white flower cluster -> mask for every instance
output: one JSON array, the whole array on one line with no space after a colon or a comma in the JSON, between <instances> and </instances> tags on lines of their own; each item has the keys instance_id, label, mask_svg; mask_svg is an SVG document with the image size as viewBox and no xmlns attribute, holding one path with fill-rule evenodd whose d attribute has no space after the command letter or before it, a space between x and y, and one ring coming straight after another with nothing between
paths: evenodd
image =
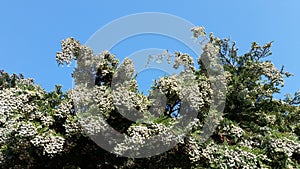
<instances>
[{"instance_id":1,"label":"white flower cluster","mask_svg":"<svg viewBox=\"0 0 300 169\"><path fill-rule=\"evenodd\" d=\"M165 126L161 124L157 124L153 123L148 126L138 125L130 126L128 129L129 136L134 138L136 137L141 139L144 138L148 138L152 136L154 136L159 133L163 132L167 130Z\"/></svg>"},{"instance_id":2,"label":"white flower cluster","mask_svg":"<svg viewBox=\"0 0 300 169\"><path fill-rule=\"evenodd\" d=\"M185 70L190 70L194 71L195 69L194 65L194 61L192 57L185 53L176 52L175 55L175 61L173 66L176 70L177 68L178 70L179 66L183 65Z\"/></svg>"},{"instance_id":3,"label":"white flower cluster","mask_svg":"<svg viewBox=\"0 0 300 169\"><path fill-rule=\"evenodd\" d=\"M71 97L74 102L75 108L77 112L78 113L82 113L80 112L86 110L82 108L84 108L91 104L92 103L96 103L93 100L93 88L85 88L87 87L76 85L72 91L71 96Z\"/></svg>"},{"instance_id":4,"label":"white flower cluster","mask_svg":"<svg viewBox=\"0 0 300 169\"><path fill-rule=\"evenodd\" d=\"M68 66L74 58L77 62L77 66L74 71L73 76L76 85L89 84L87 86L94 85L95 78L95 74L99 77L104 77L109 74L113 74L119 62L114 55L110 54L108 51L104 51L97 55L95 55L92 49L86 46L81 45L78 41L73 38L68 38L61 41L61 52L57 52L56 58L57 64L62 64L66 63Z\"/></svg>"},{"instance_id":5,"label":"white flower cluster","mask_svg":"<svg viewBox=\"0 0 300 169\"><path fill-rule=\"evenodd\" d=\"M300 154L300 145L299 141L295 141L287 138L281 138L279 139L272 139L270 142L269 148L271 149L271 152L276 154L276 153L280 152L285 154L289 157L291 157L293 154L294 153Z\"/></svg>"},{"instance_id":6,"label":"white flower cluster","mask_svg":"<svg viewBox=\"0 0 300 169\"><path fill-rule=\"evenodd\" d=\"M114 149L114 151L121 155L125 153L133 153L128 155L133 155L137 152L142 150L148 152L154 151L153 148L154 150L157 146L162 147L164 144L166 147L175 142L179 142L182 138L182 136L180 135L175 135L172 131L172 127L171 129L161 124L153 123L152 123L147 126L139 125L130 126L128 129L129 136L126 136L122 143L117 144Z\"/></svg>"},{"instance_id":7,"label":"white flower cluster","mask_svg":"<svg viewBox=\"0 0 300 169\"><path fill-rule=\"evenodd\" d=\"M104 86L95 86L93 89L93 94L92 96L93 100L96 104L98 106L98 110L100 114L106 115L114 109L113 102L113 96L111 91L108 87Z\"/></svg>"},{"instance_id":8,"label":"white flower cluster","mask_svg":"<svg viewBox=\"0 0 300 169\"><path fill-rule=\"evenodd\" d=\"M206 36L205 28L202 26L198 26L191 28L192 33L193 31L193 37L196 38L202 37Z\"/></svg>"},{"instance_id":9,"label":"white flower cluster","mask_svg":"<svg viewBox=\"0 0 300 169\"><path fill-rule=\"evenodd\" d=\"M241 147L246 147L250 149L259 148L261 148L263 146L264 142L260 141L263 140L265 137L265 135L259 134L258 135L245 137L239 142L239 145L243 146ZM264 133L265 130L270 130L270 128L263 130L262 128L261 130L262 132L260 133Z\"/></svg>"},{"instance_id":10,"label":"white flower cluster","mask_svg":"<svg viewBox=\"0 0 300 169\"><path fill-rule=\"evenodd\" d=\"M224 169L229 168L238 168L247 169L258 168L258 161L259 157L251 152L250 150L246 151L236 147L229 147L225 145L219 145L212 142L207 145L203 148L200 148L195 141L191 140L189 142L190 147L189 156L190 154L190 159L195 162L201 160L208 161L208 163L212 166L213 166Z\"/></svg>"},{"instance_id":11,"label":"white flower cluster","mask_svg":"<svg viewBox=\"0 0 300 169\"><path fill-rule=\"evenodd\" d=\"M73 38L68 38L66 39L61 41L61 46L62 52L57 52L56 57L56 61L60 64L65 64L63 63L70 64L74 57L78 52L80 44L80 43Z\"/></svg>"},{"instance_id":12,"label":"white flower cluster","mask_svg":"<svg viewBox=\"0 0 300 169\"><path fill-rule=\"evenodd\" d=\"M178 75L174 75L170 76L161 78L157 81L156 82L155 86L157 86L162 92L167 93L169 91L171 92L169 93L175 94L179 93L181 88L180 87L180 82L183 83L181 82L183 81L179 81Z\"/></svg>"},{"instance_id":13,"label":"white flower cluster","mask_svg":"<svg viewBox=\"0 0 300 169\"><path fill-rule=\"evenodd\" d=\"M114 108L112 100L112 95L111 91L108 87L104 86L95 86L91 88L88 88L80 86L76 86L72 91L71 95L75 105L75 111L80 114L81 113L88 113L105 115L107 116L109 112L113 110ZM66 108L70 108L71 104L67 104ZM97 107L97 110L92 109ZM60 107L57 108L60 109ZM66 109L69 110L71 109Z\"/></svg>"},{"instance_id":14,"label":"white flower cluster","mask_svg":"<svg viewBox=\"0 0 300 169\"><path fill-rule=\"evenodd\" d=\"M15 82L21 85L27 86L34 85L34 80L31 78L28 78L24 79L17 79L17 82Z\"/></svg>"},{"instance_id":15,"label":"white flower cluster","mask_svg":"<svg viewBox=\"0 0 300 169\"><path fill-rule=\"evenodd\" d=\"M0 112L2 116L3 117L7 116L7 117L15 115L13 113L13 111L18 110L22 110L24 107L26 102L28 102L31 95L32 94L26 93L24 93L22 89L18 88L14 88L12 91L12 89L8 89L0 90L0 96L1 100L0 101L1 107Z\"/></svg>"},{"instance_id":16,"label":"white flower cluster","mask_svg":"<svg viewBox=\"0 0 300 169\"><path fill-rule=\"evenodd\" d=\"M64 129L65 127L66 136L70 137L74 135L77 135L81 133L81 126L76 116L72 117L70 117L66 119L65 123L63 125Z\"/></svg>"},{"instance_id":17,"label":"white flower cluster","mask_svg":"<svg viewBox=\"0 0 300 169\"><path fill-rule=\"evenodd\" d=\"M228 124L222 127L222 132L224 132L227 134L225 135L234 136L238 138L241 138L245 133L243 129L236 125L232 124Z\"/></svg>"},{"instance_id":18,"label":"white flower cluster","mask_svg":"<svg viewBox=\"0 0 300 169\"><path fill-rule=\"evenodd\" d=\"M68 131L70 130L75 130L80 127L75 125L73 117L70 113L71 103L67 98L63 99L61 103L56 106L50 106L52 100L47 93L38 86L34 85L29 79L21 79L14 88L5 88L0 91L0 152L4 160L11 158L9 154L6 153L5 148L9 148L12 153L17 154L20 160L26 161L26 166L31 166L34 162L33 156L29 150L32 149L36 149L36 153L43 152L45 156L53 157L57 154L67 150L64 146L65 140L66 138L62 137L60 131L62 132L64 125L67 131L71 134L65 136L70 137L74 134ZM62 126L57 125L60 123L55 123L57 119L61 119ZM69 128L66 127L69 123Z\"/></svg>"},{"instance_id":19,"label":"white flower cluster","mask_svg":"<svg viewBox=\"0 0 300 169\"><path fill-rule=\"evenodd\" d=\"M133 61L128 58L125 58L124 61L117 70L117 71L114 75L113 79L112 80L112 88L114 89L120 87L126 87L129 89L131 88L132 91L137 88L137 84L135 80L134 78L133 80L133 76L135 72L134 64Z\"/></svg>"},{"instance_id":20,"label":"white flower cluster","mask_svg":"<svg viewBox=\"0 0 300 169\"><path fill-rule=\"evenodd\" d=\"M179 94L179 98L184 99L182 100L187 100L189 104L189 106L197 111L201 111L199 110L204 106L205 102L206 99L210 99L211 98L204 98L207 97L207 90L200 90L198 83L196 83L196 77L190 72L183 72L186 74L181 74L179 80L181 80L181 88Z\"/></svg>"},{"instance_id":21,"label":"white flower cluster","mask_svg":"<svg viewBox=\"0 0 300 169\"><path fill-rule=\"evenodd\" d=\"M95 64L94 61L95 57L94 53L92 49L86 46L80 45L78 45L78 55L76 55L75 54L74 59L76 58L77 62L79 68L83 68L84 67L89 68ZM62 50L63 52L63 49Z\"/></svg>"},{"instance_id":22,"label":"white flower cluster","mask_svg":"<svg viewBox=\"0 0 300 169\"><path fill-rule=\"evenodd\" d=\"M72 108L71 100L65 100L61 102L56 110L54 115L52 116L59 118L57 119L61 119L65 117L69 114L70 114L70 111Z\"/></svg>"},{"instance_id":23,"label":"white flower cluster","mask_svg":"<svg viewBox=\"0 0 300 169\"><path fill-rule=\"evenodd\" d=\"M208 95L206 90L200 91L198 84L194 75L191 71L187 70L188 71L184 71L177 75L177 74L166 77L160 78L157 82L156 80L155 86L166 95L169 94L169 98L176 97L176 96L183 101L188 102L188 103L192 109L193 108L197 111L199 111L204 105L204 100L207 99L206 95ZM201 86L204 87L206 86Z\"/></svg>"},{"instance_id":24,"label":"white flower cluster","mask_svg":"<svg viewBox=\"0 0 300 169\"><path fill-rule=\"evenodd\" d=\"M37 130L37 129L32 123L28 122L27 123L25 122L21 123L20 123L18 128L16 136L23 137L29 137L34 136L38 133Z\"/></svg>"},{"instance_id":25,"label":"white flower cluster","mask_svg":"<svg viewBox=\"0 0 300 169\"><path fill-rule=\"evenodd\" d=\"M165 59L169 65L170 64L171 64L174 57L174 55L170 54L168 50L166 50L162 53L157 55L149 55L146 65L147 68L151 62L155 61L157 63L162 63Z\"/></svg>"},{"instance_id":26,"label":"white flower cluster","mask_svg":"<svg viewBox=\"0 0 300 169\"><path fill-rule=\"evenodd\" d=\"M249 65L249 69L252 70L261 71L261 74L265 76L265 78L268 78L272 84L279 85L283 86L284 85L283 74L276 68L272 62L268 61L262 61L264 62L259 62ZM261 79L264 80L266 79ZM262 78L264 78L263 76ZM272 92L271 90L270 92Z\"/></svg>"},{"instance_id":27,"label":"white flower cluster","mask_svg":"<svg viewBox=\"0 0 300 169\"><path fill-rule=\"evenodd\" d=\"M2 124L0 128L1 130L1 135L2 135L0 144L5 144L6 141L10 138L12 133L17 131L18 125L22 126L19 121L22 117L21 113L27 113L29 112L24 112L24 107L26 106L26 102L28 102L30 96L27 94L20 94L18 93L23 91L22 90L18 88L13 88L15 89L8 89L0 90L0 124ZM26 131L19 131L20 134L25 136L26 135L31 135L32 130L35 130L31 128L32 126L27 130L25 127ZM20 111L20 114L16 113Z\"/></svg>"},{"instance_id":28,"label":"white flower cluster","mask_svg":"<svg viewBox=\"0 0 300 169\"><path fill-rule=\"evenodd\" d=\"M118 69L112 81L112 93L113 97L112 97L114 104L119 112L120 113L124 116L129 117L133 117L137 119L143 117L148 110L148 107L150 103L149 99L145 96L137 92L138 88L136 80L132 78L135 70L133 63L130 59L126 58L123 63Z\"/></svg>"},{"instance_id":29,"label":"white flower cluster","mask_svg":"<svg viewBox=\"0 0 300 169\"><path fill-rule=\"evenodd\" d=\"M84 135L93 137L94 136L99 135L99 133L103 132L109 129L110 127L105 120L102 115L89 115L85 117L85 115L77 115L79 116L78 120L82 129Z\"/></svg>"},{"instance_id":30,"label":"white flower cluster","mask_svg":"<svg viewBox=\"0 0 300 169\"><path fill-rule=\"evenodd\" d=\"M202 49L203 51L200 58L198 59L198 63L201 67L201 69L205 70L211 84L209 89L210 91L211 96L211 100L213 101L215 106L224 104L224 103L226 96L227 85L226 80L226 72L224 72L223 66L221 63L219 56L219 48L214 45L214 44L210 43L206 43L203 47ZM228 72L227 75L228 77Z\"/></svg>"},{"instance_id":31,"label":"white flower cluster","mask_svg":"<svg viewBox=\"0 0 300 169\"><path fill-rule=\"evenodd\" d=\"M252 148L260 146L260 143L256 142L258 141L253 141L250 137L250 139L244 139L238 144L244 147L246 147L250 149L252 149Z\"/></svg>"},{"instance_id":32,"label":"white flower cluster","mask_svg":"<svg viewBox=\"0 0 300 169\"><path fill-rule=\"evenodd\" d=\"M268 123L273 125L274 124L275 124L277 117L276 119L276 115L267 115L266 114L265 119L267 122Z\"/></svg>"},{"instance_id":33,"label":"white flower cluster","mask_svg":"<svg viewBox=\"0 0 300 169\"><path fill-rule=\"evenodd\" d=\"M210 104L211 102L211 95L213 92L212 87L211 89L210 79L204 76L199 76L197 80L198 85L199 89L201 92L202 97L205 103Z\"/></svg>"},{"instance_id":34,"label":"white flower cluster","mask_svg":"<svg viewBox=\"0 0 300 169\"><path fill-rule=\"evenodd\" d=\"M150 102L147 97L141 94L134 92L124 85L117 87L117 89L113 90L113 99L114 105L119 113L128 118L132 117L131 121L132 120L136 121L141 119L142 120L148 115L149 115L148 109L148 105L150 105ZM122 83L125 84L129 84L127 83Z\"/></svg>"},{"instance_id":35,"label":"white flower cluster","mask_svg":"<svg viewBox=\"0 0 300 169\"><path fill-rule=\"evenodd\" d=\"M214 45L215 44L210 43L206 43L202 48L203 51L200 58L198 59L198 63L199 65L203 65L205 67L202 69L206 69L209 72L217 71L218 72L223 69L222 65L220 64L219 55L219 48Z\"/></svg>"},{"instance_id":36,"label":"white flower cluster","mask_svg":"<svg viewBox=\"0 0 300 169\"><path fill-rule=\"evenodd\" d=\"M119 63L119 61L116 57L116 56L110 53L110 52L106 50L102 52L94 57L93 60L94 63L96 68L102 70L102 75L100 76L106 76L107 73L112 73ZM124 62L130 61L128 60L130 59L125 59L123 64L127 65L128 64Z\"/></svg>"},{"instance_id":37,"label":"white flower cluster","mask_svg":"<svg viewBox=\"0 0 300 169\"><path fill-rule=\"evenodd\" d=\"M44 133L41 135L36 135L30 142L37 147L42 146L43 148L43 153L47 153L50 157L52 157L57 154L63 151L63 147L65 140L64 138L60 136L56 136L52 134L48 135Z\"/></svg>"},{"instance_id":38,"label":"white flower cluster","mask_svg":"<svg viewBox=\"0 0 300 169\"><path fill-rule=\"evenodd\" d=\"M198 141L195 138L191 137L187 137L186 142L187 145L185 149L185 153L189 155L189 159L193 162L195 162L199 161L202 157L202 153L201 149L202 150L200 146Z\"/></svg>"},{"instance_id":39,"label":"white flower cluster","mask_svg":"<svg viewBox=\"0 0 300 169\"><path fill-rule=\"evenodd\" d=\"M284 82L283 80L283 76L277 68L275 67L273 63L269 61L264 61L266 62L262 62L260 66L262 70L264 75L270 79L273 83L275 82L279 82L283 87Z\"/></svg>"},{"instance_id":40,"label":"white flower cluster","mask_svg":"<svg viewBox=\"0 0 300 169\"><path fill-rule=\"evenodd\" d=\"M137 94L124 85L123 87L123 85L118 87L114 90L113 91L113 97L114 105L117 106L119 112L120 111L124 111L121 113L124 113L130 111L134 111L136 106L135 103L135 102L139 102L142 100L136 100L136 96ZM131 84L125 83L126 84L130 85Z\"/></svg>"},{"instance_id":41,"label":"white flower cluster","mask_svg":"<svg viewBox=\"0 0 300 169\"><path fill-rule=\"evenodd\" d=\"M42 116L41 119L42 123L46 126L48 126L52 125L55 121L52 116Z\"/></svg>"}]
</instances>

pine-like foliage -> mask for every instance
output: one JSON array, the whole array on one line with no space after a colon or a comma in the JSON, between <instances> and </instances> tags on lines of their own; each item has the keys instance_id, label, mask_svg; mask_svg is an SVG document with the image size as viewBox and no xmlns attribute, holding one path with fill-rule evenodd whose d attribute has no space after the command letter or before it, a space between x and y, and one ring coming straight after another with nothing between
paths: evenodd
<instances>
[{"instance_id":1,"label":"pine-like foliage","mask_svg":"<svg viewBox=\"0 0 300 169\"><path fill-rule=\"evenodd\" d=\"M183 73L187 71L192 74L193 86L186 88L186 79L182 78L182 74L166 76L155 81L148 97L144 95L138 90L136 79L133 75L134 69L133 62L127 58L121 65L115 56L107 51L96 55L90 48L82 45L72 37L62 41L62 50L56 54L57 64L70 64L73 60L77 60L77 66L72 75L78 85L72 90L65 92L61 91L61 86L57 85L55 91L47 92L30 79L26 79L21 75L10 75L0 70L0 168L172 168L296 168L300 168L300 92L296 92L294 96L289 95L283 100L278 100L273 97L284 86L283 78L292 75L282 69L278 69L266 58L271 54L270 50L272 43L268 43L262 46L254 42L247 53L239 55L236 44L228 39L220 39L211 34L207 37L207 42L204 46L201 57L210 57L211 53L216 53L224 70L226 81L226 102L224 111L218 125L211 136L205 141L201 140L202 130L209 112L211 102L212 90L211 81L203 64L199 58L198 67L194 67L194 59L187 54L176 52L175 57L174 68L183 65L184 69ZM98 146L90 137L106 130L103 121L127 136L124 143L115 144L112 150L120 154L134 149L138 149L141 144L140 140L151 137L157 134L165 134L164 141L178 139L179 143L171 149L161 154L146 158L127 158L116 155L105 150ZM198 114L191 124L187 125L190 129L184 137L172 138L167 133L169 128L176 124L184 114L177 114L182 107L182 96L188 95L192 101L191 106ZM93 98L98 114L91 114L88 124L84 122L79 111L74 103L87 104L81 100ZM154 118L150 112L151 98L156 90L162 92L166 97L166 105L162 105L163 109L156 107L151 110L157 114ZM145 121L134 121L127 119L118 112L118 107L125 105L139 111L135 116ZM206 36L203 26L192 28L195 38ZM113 79L118 79L119 85L113 85ZM82 86L91 86L90 92ZM78 99L78 93L82 94ZM130 109L128 112L134 114Z\"/></svg>"}]
</instances>

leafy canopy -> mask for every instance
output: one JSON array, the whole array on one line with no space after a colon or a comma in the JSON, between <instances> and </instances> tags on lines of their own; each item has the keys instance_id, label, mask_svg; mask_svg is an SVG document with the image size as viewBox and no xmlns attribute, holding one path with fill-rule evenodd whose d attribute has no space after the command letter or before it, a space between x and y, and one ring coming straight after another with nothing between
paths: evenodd
<instances>
[{"instance_id":1,"label":"leafy canopy","mask_svg":"<svg viewBox=\"0 0 300 169\"><path fill-rule=\"evenodd\" d=\"M200 141L203 127L209 111L212 93L212 87L206 68L198 58L199 67L195 67L193 58L187 54L178 52L174 54L175 58L174 67L182 66L192 73L195 83L191 91L185 90L184 79L177 75L166 76L155 81L151 90L160 89L166 97L166 105L162 105L163 109L154 110L159 115L155 118L149 116L149 107L151 103L151 91L149 96L143 95L138 89L136 79L132 77L134 70L133 62L127 58L120 66L118 59L106 50L96 56L91 49L82 45L73 38L68 38L62 41L62 50L56 54L57 64L69 64L75 59L78 64L72 75L77 82L87 85L94 86L92 95L82 96L94 98L100 116L115 129L131 138L144 139L166 131L180 119L179 115L182 102L181 96L188 92L193 101L192 107L197 111L198 115L189 126L191 130L175 147L159 155L147 158L128 158L120 157L104 150L93 142L86 133L97 135L97 131L104 130L103 126L99 126L99 121L92 121L83 127L79 117L80 112L76 111L74 103L76 99L74 95L80 88L65 92L61 91L61 86L57 85L55 91L47 92L30 79L26 79L21 75L10 75L0 70L0 168L148 168L300 168L300 92L296 92L294 96L289 95L283 100L274 99L273 95L280 92L280 88L284 86L284 78L292 75L282 69L277 69L267 57L271 54L270 50L272 42L260 45L254 41L251 45L250 50L244 54L239 54L235 43L227 39L220 39L211 33L207 36L203 27L196 27L191 29L195 38L206 37L208 43L204 45L201 57L210 57L210 53L215 52L220 60L226 77L226 101L224 113L219 124L211 136L204 142ZM135 122L127 119L118 112L116 103L123 105L128 104L142 113L143 118L148 119L147 123L139 121ZM114 76L118 76L125 85L116 86L117 94L112 92L112 81ZM117 152L121 153L131 149L123 144L119 144L113 148ZM89 76L78 76L83 73ZM139 145L136 141L131 145ZM93 68L92 71L84 68Z\"/></svg>"}]
</instances>

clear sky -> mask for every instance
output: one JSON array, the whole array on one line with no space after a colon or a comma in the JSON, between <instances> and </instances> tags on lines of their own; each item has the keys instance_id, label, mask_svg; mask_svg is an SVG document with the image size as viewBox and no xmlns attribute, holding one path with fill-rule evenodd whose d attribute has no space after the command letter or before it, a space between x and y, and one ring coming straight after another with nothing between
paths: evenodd
<instances>
[{"instance_id":1,"label":"clear sky","mask_svg":"<svg viewBox=\"0 0 300 169\"><path fill-rule=\"evenodd\" d=\"M156 0L148 1L135 0L121 1L112 0L108 1L73 1L67 0L37 1L29 0L25 1L9 0L11 1L0 1L0 49L1 53L0 58L0 68L10 73L21 73L28 77L34 78L36 83L40 84L44 88L49 91L53 89L55 84L62 84L65 90L72 87L72 82L71 75L72 67L59 67L55 61L55 53L60 50L60 41L65 38L72 36L79 40L84 44L94 32L110 22L120 17L135 13L148 12L161 12L173 14L183 18L191 22L195 25L200 25L205 26L207 32L214 32L215 35L224 38L229 37L236 42L241 54L249 49L251 42L256 41L261 44L271 41L275 41L272 48L273 55L270 58L280 70L281 65L285 65L286 70L296 75L285 80L286 86L283 88L282 93L293 93L300 88L299 50L300 42L300 0L279 1L269 0L254 0L244 1L230 0L224 1L208 0L204 1L196 0L185 1L167 0L160 1ZM126 56L137 50L147 47L172 49L185 50L175 44L176 42L168 43L164 40L160 40L156 37L142 38L137 37L120 44L115 52L121 60Z\"/></svg>"}]
</instances>

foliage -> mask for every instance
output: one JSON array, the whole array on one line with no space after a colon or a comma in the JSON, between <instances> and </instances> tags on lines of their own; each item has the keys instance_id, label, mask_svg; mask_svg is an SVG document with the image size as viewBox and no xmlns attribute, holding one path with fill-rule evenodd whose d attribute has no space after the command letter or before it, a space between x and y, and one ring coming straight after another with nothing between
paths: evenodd
<instances>
[{"instance_id":1,"label":"foliage","mask_svg":"<svg viewBox=\"0 0 300 169\"><path fill-rule=\"evenodd\" d=\"M274 99L273 95L280 92L280 88L284 86L283 79L292 75L282 69L278 70L266 57L270 55L271 42L261 46L253 41L249 51L242 55L238 55L236 44L228 39L220 39L211 33L207 38L203 27L196 27L191 29L195 38L206 37L208 42L203 48L202 57L210 57L211 52L216 52L224 69L227 89L225 110L221 121L212 135L204 143L199 139L210 107L212 92L212 86L204 64L198 58L198 69L194 64L193 57L176 51L174 67L184 66L184 71L192 72L194 85L187 90L185 79L178 75L166 76L155 81L148 97L139 92L135 77L133 77L134 67L131 60L127 59L120 65L115 56L106 50L96 56L91 49L82 45L72 37L62 41L62 51L57 53L56 59L59 64L69 64L75 59L78 64L72 75L78 85L74 90L65 92L61 91L61 86L57 85L55 91L47 92L34 83L32 79L26 79L21 75L10 75L1 70L0 75L0 168L300 168L300 92L296 92L294 96L289 95L283 100ZM185 114L177 114L182 106L182 96L188 94L192 101L192 107L198 112L198 116L188 127L192 129L185 137L179 137L180 143L170 150L159 155L147 158L127 158L118 156L106 151L94 143L87 135L99 131L105 131L104 126L99 125L99 117L104 118L108 124L120 132L135 140L130 148L125 144L115 145L114 150L121 153L138 147L141 139L150 137L159 133L164 133ZM80 99L75 97L78 92L82 94L81 99L93 98L100 113L93 116L92 122L84 123L79 119L80 113L73 104ZM161 91L166 97L167 104L153 110L158 114L157 118L150 116L149 106L152 102L152 97L155 90ZM117 108L123 105L139 110L146 121L140 121L134 122L121 115ZM92 92L84 92L80 85L95 86ZM113 86L112 82L114 75L118 80L117 85ZM166 136L165 140L173 139ZM83 73L88 76L79 76Z\"/></svg>"}]
</instances>

